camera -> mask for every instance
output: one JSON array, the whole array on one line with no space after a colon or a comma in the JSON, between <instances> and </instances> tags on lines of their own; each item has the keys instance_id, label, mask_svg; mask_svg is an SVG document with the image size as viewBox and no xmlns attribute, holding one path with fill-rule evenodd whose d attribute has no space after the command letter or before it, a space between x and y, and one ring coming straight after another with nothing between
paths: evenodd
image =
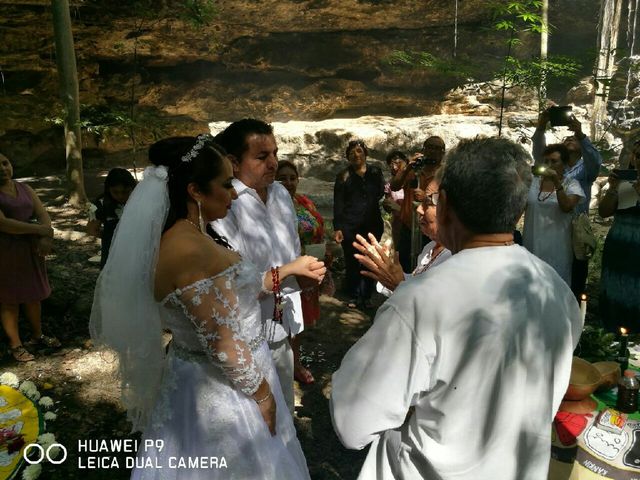
<instances>
[{"instance_id":1,"label":"camera","mask_svg":"<svg viewBox=\"0 0 640 480\"><path fill-rule=\"evenodd\" d=\"M551 126L568 126L571 118L572 106L553 106L548 109L549 119Z\"/></svg>"},{"instance_id":2,"label":"camera","mask_svg":"<svg viewBox=\"0 0 640 480\"><path fill-rule=\"evenodd\" d=\"M434 159L428 158L423 155L421 155L421 156L417 158L415 162L411 164L410 165L412 169L418 171L423 169L428 166L438 165L438 161Z\"/></svg>"},{"instance_id":3,"label":"camera","mask_svg":"<svg viewBox=\"0 0 640 480\"><path fill-rule=\"evenodd\" d=\"M633 182L638 179L638 171L633 169L613 169L612 173L620 180Z\"/></svg>"},{"instance_id":4,"label":"camera","mask_svg":"<svg viewBox=\"0 0 640 480\"><path fill-rule=\"evenodd\" d=\"M533 166L532 167L532 174L536 176L539 176L548 168L543 165L535 165Z\"/></svg>"}]
</instances>

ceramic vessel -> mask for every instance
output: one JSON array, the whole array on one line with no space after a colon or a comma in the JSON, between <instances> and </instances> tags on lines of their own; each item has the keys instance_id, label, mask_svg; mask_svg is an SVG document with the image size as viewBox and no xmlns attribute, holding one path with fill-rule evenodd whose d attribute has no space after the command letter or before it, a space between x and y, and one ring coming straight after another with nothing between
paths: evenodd
<instances>
[{"instance_id":1,"label":"ceramic vessel","mask_svg":"<svg viewBox=\"0 0 640 480\"><path fill-rule=\"evenodd\" d=\"M583 400L592 394L599 386L602 380L601 372L591 363L578 357L573 356L572 364L570 382L566 393L564 397L565 400Z\"/></svg>"},{"instance_id":2,"label":"ceramic vessel","mask_svg":"<svg viewBox=\"0 0 640 480\"><path fill-rule=\"evenodd\" d=\"M608 390L616 386L621 375L620 364L616 362L611 361L593 362L593 366L597 368L600 373L602 378L599 386L597 390L602 391Z\"/></svg>"}]
</instances>

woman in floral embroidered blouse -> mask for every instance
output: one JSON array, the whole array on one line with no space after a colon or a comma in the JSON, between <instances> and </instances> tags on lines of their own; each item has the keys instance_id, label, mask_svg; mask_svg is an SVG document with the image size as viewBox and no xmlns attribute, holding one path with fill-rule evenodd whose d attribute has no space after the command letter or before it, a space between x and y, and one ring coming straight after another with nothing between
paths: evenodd
<instances>
[{"instance_id":1,"label":"woman in floral embroidered blouse","mask_svg":"<svg viewBox=\"0 0 640 480\"><path fill-rule=\"evenodd\" d=\"M298 230L303 251L308 245L320 244L324 242L324 221L313 202L308 197L296 193L299 179L299 175L296 166L290 161L279 161L276 179L289 191L293 201L298 221ZM305 329L314 326L320 315L319 296L319 287L317 283L306 286L301 285L302 289L301 298ZM294 378L302 384L310 384L315 382L311 372L302 365L300 358L299 335L292 337L291 343L294 355Z\"/></svg>"}]
</instances>

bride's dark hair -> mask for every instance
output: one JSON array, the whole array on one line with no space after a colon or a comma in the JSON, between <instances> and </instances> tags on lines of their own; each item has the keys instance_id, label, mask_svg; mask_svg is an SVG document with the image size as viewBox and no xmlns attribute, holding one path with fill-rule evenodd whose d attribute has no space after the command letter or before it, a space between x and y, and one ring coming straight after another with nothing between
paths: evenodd
<instances>
[{"instance_id":1,"label":"bride's dark hair","mask_svg":"<svg viewBox=\"0 0 640 480\"><path fill-rule=\"evenodd\" d=\"M212 138L202 140L196 137L181 136L165 138L151 145L148 154L150 162L157 166L166 166L168 171L168 187L170 207L164 230L168 229L178 220L187 216L187 204L189 197L187 186L194 182L202 193L210 193L210 181L221 174L223 163L226 153L224 149L214 142ZM213 237L217 242L229 248L229 243L207 224L207 233ZM198 141L204 141L203 147L194 152L194 147ZM192 152L191 159L183 162L183 157Z\"/></svg>"}]
</instances>

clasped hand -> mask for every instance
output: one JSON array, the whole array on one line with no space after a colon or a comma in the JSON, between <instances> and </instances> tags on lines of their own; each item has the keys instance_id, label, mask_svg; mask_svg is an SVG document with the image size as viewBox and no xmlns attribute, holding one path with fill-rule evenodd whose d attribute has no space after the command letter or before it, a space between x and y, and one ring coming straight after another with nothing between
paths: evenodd
<instances>
[{"instance_id":1,"label":"clasped hand","mask_svg":"<svg viewBox=\"0 0 640 480\"><path fill-rule=\"evenodd\" d=\"M353 244L354 248L361 253L353 256L364 266L368 269L360 272L363 276L371 278L379 282L385 287L393 291L404 278L404 273L400 264L398 252L392 253L387 245L381 245L373 235L368 233L369 241L360 235L356 235L356 240Z\"/></svg>"},{"instance_id":2,"label":"clasped hand","mask_svg":"<svg viewBox=\"0 0 640 480\"><path fill-rule=\"evenodd\" d=\"M318 260L317 258L309 255L304 255L297 258L292 264L294 273L301 287L317 285L321 283L326 273L326 267L323 261Z\"/></svg>"}]
</instances>

